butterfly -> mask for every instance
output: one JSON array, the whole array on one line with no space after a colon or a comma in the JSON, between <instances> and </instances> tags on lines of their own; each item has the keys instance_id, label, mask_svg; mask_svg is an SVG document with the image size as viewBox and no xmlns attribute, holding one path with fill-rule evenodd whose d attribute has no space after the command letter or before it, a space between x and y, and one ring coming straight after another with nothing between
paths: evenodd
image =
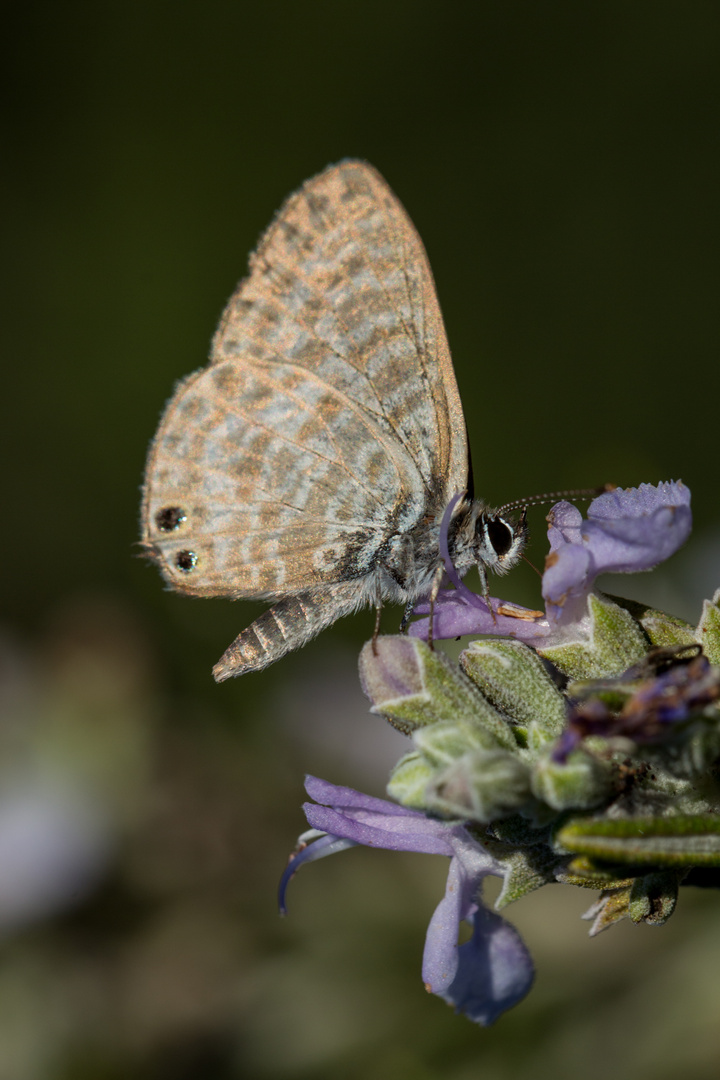
<instances>
[{"instance_id":1,"label":"butterfly","mask_svg":"<svg viewBox=\"0 0 720 1080\"><path fill-rule=\"evenodd\" d=\"M142 543L172 588L190 596L268 599L274 604L237 637L212 670L217 681L265 667L308 641L337 619L364 606L403 602L407 616L416 602L437 592L443 573L439 545L440 526L450 499L460 494L446 534L455 570L505 571L519 559L525 542L525 521L514 525L473 497L465 421L432 274L422 242L402 205L376 170L363 161L345 160L312 178L287 199L251 257L249 272L229 301L213 340L209 365L181 382L166 408L148 456L142 510Z\"/></svg>"}]
</instances>

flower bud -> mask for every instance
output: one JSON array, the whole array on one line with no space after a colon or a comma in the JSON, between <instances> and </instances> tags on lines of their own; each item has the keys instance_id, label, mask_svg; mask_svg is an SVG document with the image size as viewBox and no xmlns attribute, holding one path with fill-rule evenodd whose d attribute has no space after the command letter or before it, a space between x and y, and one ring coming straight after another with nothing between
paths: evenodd
<instances>
[{"instance_id":1,"label":"flower bud","mask_svg":"<svg viewBox=\"0 0 720 1080\"><path fill-rule=\"evenodd\" d=\"M479 725L460 721L454 722L442 721L416 730L412 736L415 746L432 768L443 768L464 755L469 751L478 749L493 750L498 746L489 746L486 732Z\"/></svg>"},{"instance_id":2,"label":"flower bud","mask_svg":"<svg viewBox=\"0 0 720 1080\"><path fill-rule=\"evenodd\" d=\"M565 703L562 695L553 682L537 654L524 643L510 639L485 637L472 642L459 658L461 667L480 689L488 700L527 730L531 728L540 738L531 741L543 742L560 734L565 723Z\"/></svg>"},{"instance_id":3,"label":"flower bud","mask_svg":"<svg viewBox=\"0 0 720 1080\"><path fill-rule=\"evenodd\" d=\"M433 775L434 770L420 752L412 751L403 756L392 769L386 790L389 796L403 805L417 809L424 809L426 805L426 792L428 784Z\"/></svg>"},{"instance_id":4,"label":"flower bud","mask_svg":"<svg viewBox=\"0 0 720 1080\"><path fill-rule=\"evenodd\" d=\"M598 805L606 799L612 788L612 774L608 766L582 750L575 750L562 762L557 761L549 754L544 754L533 766L531 779L532 793L556 811L572 809L586 809Z\"/></svg>"},{"instance_id":5,"label":"flower bud","mask_svg":"<svg viewBox=\"0 0 720 1080\"><path fill-rule=\"evenodd\" d=\"M530 799L530 783L528 767L516 756L504 751L475 750L469 752L432 778L427 790L427 809L465 819L487 822L515 812Z\"/></svg>"},{"instance_id":6,"label":"flower bud","mask_svg":"<svg viewBox=\"0 0 720 1080\"><path fill-rule=\"evenodd\" d=\"M517 744L510 728L503 718L482 696L472 683L443 653L433 650L422 640L399 635L380 637L365 644L360 656L360 677L364 691L373 704L372 711L385 716L395 727L408 734L426 725L444 721L462 721L476 727L479 739L489 750L502 746L513 751Z\"/></svg>"}]
</instances>

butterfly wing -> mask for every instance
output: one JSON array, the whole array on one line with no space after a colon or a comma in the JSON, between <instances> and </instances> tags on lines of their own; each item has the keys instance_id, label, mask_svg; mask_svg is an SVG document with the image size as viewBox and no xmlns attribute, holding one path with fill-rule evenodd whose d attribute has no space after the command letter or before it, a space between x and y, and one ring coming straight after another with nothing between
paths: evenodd
<instances>
[{"instance_id":1,"label":"butterfly wing","mask_svg":"<svg viewBox=\"0 0 720 1080\"><path fill-rule=\"evenodd\" d=\"M438 514L452 495L467 484L467 447L464 420L434 284L424 248L407 214L379 174L367 164L347 160L310 180L285 203L251 259L250 272L229 302L214 340L210 365L181 383L166 410L149 455L143 507L143 540L173 587L191 595L248 597L288 595L324 583L343 582L370 572L386 539Z\"/></svg>"}]
</instances>

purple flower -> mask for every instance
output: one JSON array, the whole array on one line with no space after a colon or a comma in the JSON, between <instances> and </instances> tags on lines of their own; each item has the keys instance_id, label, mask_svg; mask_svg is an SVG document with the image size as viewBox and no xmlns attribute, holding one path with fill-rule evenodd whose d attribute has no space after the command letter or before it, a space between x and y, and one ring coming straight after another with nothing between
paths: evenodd
<instances>
[{"instance_id":1,"label":"purple flower","mask_svg":"<svg viewBox=\"0 0 720 1080\"><path fill-rule=\"evenodd\" d=\"M473 593L476 602L471 603L464 594L456 590L440 590L435 603L433 622L433 637L437 640L453 638L471 634L491 634L508 636L531 643L546 637L551 633L550 623L543 613L490 597L493 615L483 597ZM407 634L427 641L430 618L420 618L410 624ZM414 615L429 616L431 603L424 601L414 607Z\"/></svg>"},{"instance_id":2,"label":"purple flower","mask_svg":"<svg viewBox=\"0 0 720 1080\"><path fill-rule=\"evenodd\" d=\"M477 897L485 875L503 876L503 869L461 824L448 825L419 812L308 776L305 789L317 803L305 803L303 808L310 826L326 835L305 846L290 862L280 884L280 907L284 912L284 896L288 882L302 864L356 844L389 849L446 855L451 858L446 891L430 922L426 939L422 973L425 986L476 1022L484 1025L491 1024L502 1012L519 1002L529 990L534 976L531 958L516 930L497 914L484 908ZM458 931L462 919L473 925L472 938L458 947Z\"/></svg>"},{"instance_id":3,"label":"purple flower","mask_svg":"<svg viewBox=\"0 0 720 1080\"><path fill-rule=\"evenodd\" d=\"M566 502L557 503L549 516L550 526L548 532L551 550L547 558L542 589L549 619L560 626L576 621L584 615L588 596L598 575L609 572L633 572L649 570L672 555L687 539L691 531L690 490L681 482L666 482L656 486L644 484L637 488L605 492L589 505L587 521L583 519L577 508Z\"/></svg>"},{"instance_id":4,"label":"purple flower","mask_svg":"<svg viewBox=\"0 0 720 1080\"><path fill-rule=\"evenodd\" d=\"M674 737L682 726L701 716L706 708L720 699L720 676L701 652L688 658L674 657L671 650L656 650L654 655L659 663L665 660L669 665L666 670L643 680L635 691L629 695L620 710L611 708L602 698L592 697L574 704L569 711L567 727L555 744L553 751L553 759L563 763L571 751L581 744L584 738L595 735L604 738L622 737L630 739L637 745L657 744ZM621 690L624 682L637 681L638 669L632 668L614 681ZM598 689L607 691L612 684L607 681L598 684Z\"/></svg>"},{"instance_id":5,"label":"purple flower","mask_svg":"<svg viewBox=\"0 0 720 1080\"><path fill-rule=\"evenodd\" d=\"M556 503L548 517L550 552L547 557L542 589L546 604L546 615L491 599L494 618L484 600L457 582L457 574L450 575L457 589L441 591L435 605L433 636L439 639L469 634L505 634L539 646L559 630L583 619L587 612L587 599L599 574L610 572L632 572L650 569L674 553L687 539L691 530L690 491L680 482L664 482L657 486L642 484L637 488L605 492L590 503L586 520L577 508L567 502ZM429 619L425 618L412 624L408 632L414 636L427 638ZM429 615L429 603L416 606L415 614ZM441 537L441 553L447 548L446 538Z\"/></svg>"}]
</instances>

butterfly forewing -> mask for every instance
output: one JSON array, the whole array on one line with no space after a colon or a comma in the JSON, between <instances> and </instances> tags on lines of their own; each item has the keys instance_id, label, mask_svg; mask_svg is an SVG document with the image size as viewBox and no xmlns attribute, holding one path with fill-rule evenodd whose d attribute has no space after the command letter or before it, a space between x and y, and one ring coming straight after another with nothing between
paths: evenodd
<instances>
[{"instance_id":1,"label":"butterfly forewing","mask_svg":"<svg viewBox=\"0 0 720 1080\"><path fill-rule=\"evenodd\" d=\"M216 338L212 358L240 355L290 359L365 408L407 450L424 479L436 486L438 474L444 477L453 469L453 435L461 428L459 452L463 470L466 466L462 413L432 277L422 243L406 213L380 176L366 164L346 162L309 181L283 208L252 258L252 274L229 303Z\"/></svg>"},{"instance_id":2,"label":"butterfly forewing","mask_svg":"<svg viewBox=\"0 0 720 1080\"><path fill-rule=\"evenodd\" d=\"M459 397L427 257L409 218L381 177L367 164L348 161L324 171L287 200L251 259L251 271L230 300L214 340L211 365L180 384L164 415L148 461L143 514L144 540L174 587L193 595L283 596L325 583L348 581L373 572L382 544L394 534L411 534L417 523L439 514L451 495L467 483L466 434Z\"/></svg>"}]
</instances>

